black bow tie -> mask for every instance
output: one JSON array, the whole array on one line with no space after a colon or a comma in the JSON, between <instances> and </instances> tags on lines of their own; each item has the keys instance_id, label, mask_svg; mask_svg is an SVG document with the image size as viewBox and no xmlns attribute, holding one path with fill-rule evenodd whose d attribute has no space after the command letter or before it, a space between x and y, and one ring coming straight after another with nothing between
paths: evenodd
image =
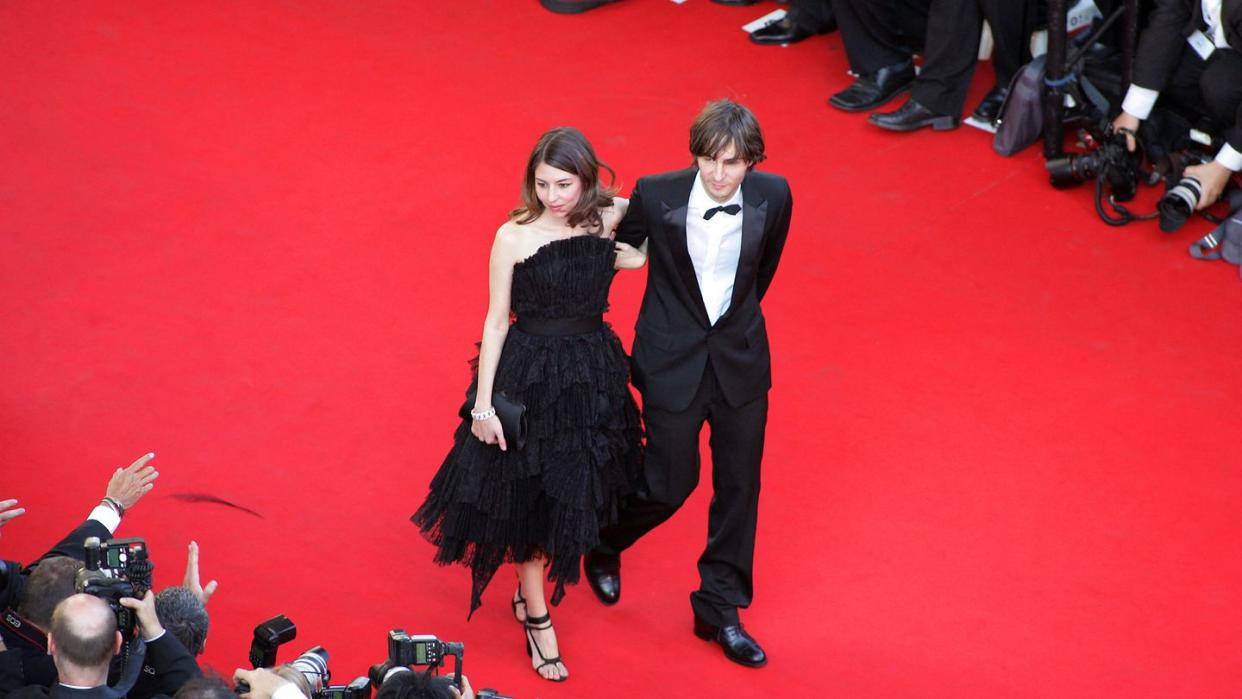
<instances>
[{"instance_id":1,"label":"black bow tie","mask_svg":"<svg viewBox=\"0 0 1242 699\"><path fill-rule=\"evenodd\" d=\"M703 216L704 220L709 220L718 212L723 212L730 215L736 215L741 210L741 206L737 204L730 204L732 205L714 207L706 210Z\"/></svg>"}]
</instances>

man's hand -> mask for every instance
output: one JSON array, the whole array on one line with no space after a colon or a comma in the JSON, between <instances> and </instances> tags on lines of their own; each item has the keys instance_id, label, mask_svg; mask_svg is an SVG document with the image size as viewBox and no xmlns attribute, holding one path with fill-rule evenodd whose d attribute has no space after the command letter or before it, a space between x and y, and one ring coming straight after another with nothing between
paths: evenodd
<instances>
[{"instance_id":1,"label":"man's hand","mask_svg":"<svg viewBox=\"0 0 1242 699\"><path fill-rule=\"evenodd\" d=\"M138 459L129 466L117 469L110 480L107 488L106 497L115 498L127 512L131 508L148 492L153 488L153 482L159 475L155 468L147 464L155 457L155 453L148 453Z\"/></svg>"},{"instance_id":2,"label":"man's hand","mask_svg":"<svg viewBox=\"0 0 1242 699\"><path fill-rule=\"evenodd\" d=\"M205 607L210 597L214 594L218 585L217 581L211 580L205 587L201 586L199 568L199 549L197 543L193 541L189 544L186 570L183 582L183 586L191 591Z\"/></svg>"},{"instance_id":3,"label":"man's hand","mask_svg":"<svg viewBox=\"0 0 1242 699\"><path fill-rule=\"evenodd\" d=\"M614 268L619 270L624 269L639 269L646 264L647 258L645 251L622 242L614 242L616 254Z\"/></svg>"},{"instance_id":4,"label":"man's hand","mask_svg":"<svg viewBox=\"0 0 1242 699\"><path fill-rule=\"evenodd\" d=\"M1198 179L1202 190L1196 210L1203 210L1214 204L1219 199L1233 172L1214 160L1207 163L1185 167L1184 176L1192 176Z\"/></svg>"},{"instance_id":5,"label":"man's hand","mask_svg":"<svg viewBox=\"0 0 1242 699\"><path fill-rule=\"evenodd\" d=\"M1133 152L1136 146L1135 134L1139 128L1140 124L1140 120L1136 117L1123 111L1116 117L1112 123L1114 132L1124 133L1128 151Z\"/></svg>"},{"instance_id":6,"label":"man's hand","mask_svg":"<svg viewBox=\"0 0 1242 699\"><path fill-rule=\"evenodd\" d=\"M11 520L25 513L26 509L16 507L18 501L14 499L0 501L0 527L2 527Z\"/></svg>"},{"instance_id":7,"label":"man's hand","mask_svg":"<svg viewBox=\"0 0 1242 699\"><path fill-rule=\"evenodd\" d=\"M457 688L450 685L450 691L456 699L475 699L475 694L466 675L461 676L462 686L460 692Z\"/></svg>"},{"instance_id":8,"label":"man's hand","mask_svg":"<svg viewBox=\"0 0 1242 699\"><path fill-rule=\"evenodd\" d=\"M149 589L142 600L130 597L120 598L119 603L127 608L135 611L143 640L152 640L161 635L164 630L156 612L154 593Z\"/></svg>"},{"instance_id":9,"label":"man's hand","mask_svg":"<svg viewBox=\"0 0 1242 699\"><path fill-rule=\"evenodd\" d=\"M238 668L234 673L233 677L234 683L245 682L249 687L248 691L240 695L243 699L269 699L280 688L291 683L267 669L259 669L249 670Z\"/></svg>"}]
</instances>

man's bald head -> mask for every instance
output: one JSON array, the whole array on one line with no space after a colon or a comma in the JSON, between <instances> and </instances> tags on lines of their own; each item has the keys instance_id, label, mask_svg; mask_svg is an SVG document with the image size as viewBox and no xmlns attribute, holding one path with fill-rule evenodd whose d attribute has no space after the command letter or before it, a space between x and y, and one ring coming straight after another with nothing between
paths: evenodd
<instances>
[{"instance_id":1,"label":"man's bald head","mask_svg":"<svg viewBox=\"0 0 1242 699\"><path fill-rule=\"evenodd\" d=\"M82 668L106 667L117 649L118 641L116 615L105 601L92 595L75 594L60 602L53 611L50 634L58 661L63 660Z\"/></svg>"}]
</instances>

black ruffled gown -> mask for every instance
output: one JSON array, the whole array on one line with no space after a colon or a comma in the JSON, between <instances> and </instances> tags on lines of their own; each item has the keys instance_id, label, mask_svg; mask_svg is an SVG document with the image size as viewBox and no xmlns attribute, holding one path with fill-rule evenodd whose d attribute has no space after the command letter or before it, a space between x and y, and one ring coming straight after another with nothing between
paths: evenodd
<instances>
[{"instance_id":1,"label":"black ruffled gown","mask_svg":"<svg viewBox=\"0 0 1242 699\"><path fill-rule=\"evenodd\" d=\"M472 568L471 615L480 606L482 593L502 563L527 561L542 553L548 560L548 579L555 582L553 605L563 597L565 584L578 582L581 556L598 544L600 528L616 521L621 498L632 491L641 466L641 428L638 411L628 387L629 364L618 336L599 319L606 309L615 256L613 241L586 234L550 242L513 268L511 304L518 320L508 331L494 381L494 391L503 391L527 405L528 437L524 448L505 451L474 438L469 417L456 430L453 446L431 483L427 498L411 519L437 548L436 563L461 563Z\"/></svg>"}]
</instances>

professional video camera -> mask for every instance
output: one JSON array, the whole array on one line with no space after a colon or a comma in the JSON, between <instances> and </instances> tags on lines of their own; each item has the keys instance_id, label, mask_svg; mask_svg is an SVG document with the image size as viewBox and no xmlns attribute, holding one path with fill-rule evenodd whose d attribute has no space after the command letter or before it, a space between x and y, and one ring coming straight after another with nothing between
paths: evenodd
<instances>
[{"instance_id":1,"label":"professional video camera","mask_svg":"<svg viewBox=\"0 0 1242 699\"><path fill-rule=\"evenodd\" d=\"M151 588L151 575L154 565L149 559L145 541L139 537L114 539L103 542L97 537L88 537L85 542L85 567L78 572L75 582L77 592L93 595L106 601L116 615L118 628L126 640L136 638L137 618L134 612L120 604L120 599L127 597L142 599Z\"/></svg>"}]
</instances>

